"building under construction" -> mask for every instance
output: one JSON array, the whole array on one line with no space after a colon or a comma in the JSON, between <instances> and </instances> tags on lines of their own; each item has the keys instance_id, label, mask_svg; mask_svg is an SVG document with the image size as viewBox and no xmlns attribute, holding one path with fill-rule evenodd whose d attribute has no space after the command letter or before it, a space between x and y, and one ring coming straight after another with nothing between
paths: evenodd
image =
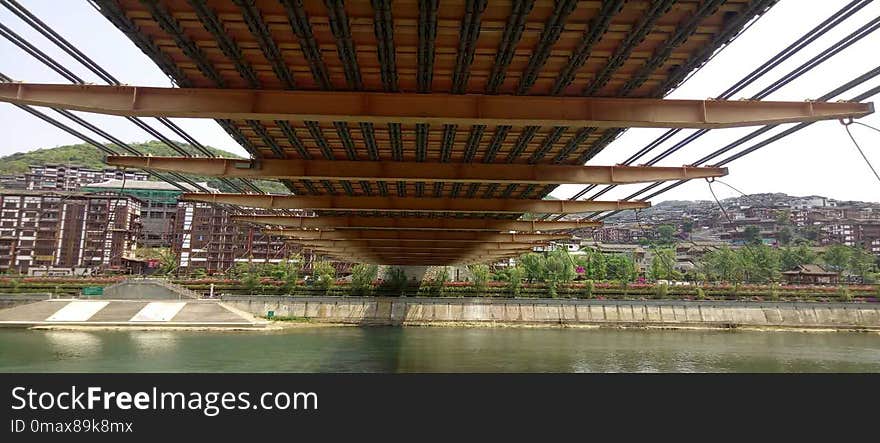
<instances>
[{"instance_id":1,"label":"building under construction","mask_svg":"<svg viewBox=\"0 0 880 443\"><path fill-rule=\"evenodd\" d=\"M112 192L132 196L143 202L142 213L142 229L139 244L144 247L165 248L171 247L176 237L175 230L178 211L178 199L182 192L180 187L193 191L197 190L192 186L186 183L171 183L147 180L125 181L118 179L113 179L107 181L83 185L81 190L85 192L96 192L101 193ZM204 188L214 190L205 183L199 183Z\"/></svg>"},{"instance_id":2,"label":"building under construction","mask_svg":"<svg viewBox=\"0 0 880 443\"><path fill-rule=\"evenodd\" d=\"M873 113L872 103L824 99L815 101L713 100L673 100L663 98L777 1L769 0L444 1L190 0L92 0L96 8L177 84L176 88L78 84L0 83L0 100L22 106L41 106L139 118L204 118L216 120L253 158L247 160L183 156L179 157L109 156L107 164L165 173L220 177L224 180L274 179L286 184L291 195L188 193L181 198L194 203L262 208L274 213L234 219L278 227L273 232L317 253L369 263L408 265L439 265L494 262L570 236L570 231L600 224L586 216L566 221L563 216L649 207L648 200L603 201L580 193L568 201L544 199L560 184L611 185L709 179L728 174L723 162L708 166L584 166L627 128L716 129L858 118ZM287 214L286 210L313 211L314 216Z\"/></svg>"},{"instance_id":3,"label":"building under construction","mask_svg":"<svg viewBox=\"0 0 880 443\"><path fill-rule=\"evenodd\" d=\"M24 181L28 190L65 191L77 191L85 185L112 180L124 180L128 182L139 181L144 181L148 179L148 174L140 171L125 170L117 168L96 169L73 165L45 164L47 165L31 165L28 172L24 174Z\"/></svg>"},{"instance_id":4,"label":"building under construction","mask_svg":"<svg viewBox=\"0 0 880 443\"><path fill-rule=\"evenodd\" d=\"M7 190L0 194L0 259L0 272L51 275L80 275L101 272L127 272L132 261L141 227L141 210L142 202L132 197L115 194L94 194Z\"/></svg>"},{"instance_id":5,"label":"building under construction","mask_svg":"<svg viewBox=\"0 0 880 443\"><path fill-rule=\"evenodd\" d=\"M286 238L280 236L266 235L258 227L236 223L232 219L233 213L226 208L195 202L180 202L177 207L177 213L174 219L173 239L174 251L178 256L180 272L192 272L203 269L206 273L225 273L240 263L257 265L283 262L300 249L287 243Z\"/></svg>"}]
</instances>

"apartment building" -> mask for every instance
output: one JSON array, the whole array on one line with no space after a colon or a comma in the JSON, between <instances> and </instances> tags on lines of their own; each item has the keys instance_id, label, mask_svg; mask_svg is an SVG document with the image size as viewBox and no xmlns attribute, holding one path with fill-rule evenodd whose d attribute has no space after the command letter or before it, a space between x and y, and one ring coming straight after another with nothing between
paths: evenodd
<instances>
[{"instance_id":1,"label":"apartment building","mask_svg":"<svg viewBox=\"0 0 880 443\"><path fill-rule=\"evenodd\" d=\"M32 273L37 272L64 275L114 271L125 272L133 257L141 227L141 201L133 197L114 194L89 194L64 192L48 193L43 191L7 190L0 194L0 272Z\"/></svg>"},{"instance_id":2,"label":"apartment building","mask_svg":"<svg viewBox=\"0 0 880 443\"><path fill-rule=\"evenodd\" d=\"M190 202L179 202L174 224L174 250L178 255L180 272L192 272L200 268L209 273L226 272L238 263L251 263L260 264L281 262L297 251L292 250L283 237L264 235L259 228L234 222L229 218L234 214L225 208L202 203Z\"/></svg>"},{"instance_id":3,"label":"apartment building","mask_svg":"<svg viewBox=\"0 0 880 443\"><path fill-rule=\"evenodd\" d=\"M84 185L112 180L124 180L128 182L148 180L149 175L141 171L112 168L96 169L75 165L68 165L49 164L45 165L32 165L29 172L24 174L25 189L32 190L65 191L77 191Z\"/></svg>"},{"instance_id":4,"label":"apartment building","mask_svg":"<svg viewBox=\"0 0 880 443\"><path fill-rule=\"evenodd\" d=\"M178 211L178 199L183 191L179 187L167 182L139 180L124 182L120 179L112 179L102 182L84 185L80 188L84 192L113 192L133 196L143 202L142 213L142 228L140 240L140 244L145 247L171 247L174 240L174 224ZM192 192L199 191L194 187L186 183L179 183L180 186ZM204 183L198 184L212 192L218 191Z\"/></svg>"}]
</instances>

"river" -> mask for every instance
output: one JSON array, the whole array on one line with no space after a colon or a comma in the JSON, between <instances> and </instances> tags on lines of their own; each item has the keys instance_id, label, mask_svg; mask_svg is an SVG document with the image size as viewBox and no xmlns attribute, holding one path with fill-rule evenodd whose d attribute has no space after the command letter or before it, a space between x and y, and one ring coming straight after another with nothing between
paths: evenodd
<instances>
[{"instance_id":1,"label":"river","mask_svg":"<svg viewBox=\"0 0 880 443\"><path fill-rule=\"evenodd\" d=\"M880 372L880 335L869 333L844 333L636 330L437 328L331 328L292 328L281 332L94 331L45 331L10 329L0 330L0 371L5 372Z\"/></svg>"}]
</instances>

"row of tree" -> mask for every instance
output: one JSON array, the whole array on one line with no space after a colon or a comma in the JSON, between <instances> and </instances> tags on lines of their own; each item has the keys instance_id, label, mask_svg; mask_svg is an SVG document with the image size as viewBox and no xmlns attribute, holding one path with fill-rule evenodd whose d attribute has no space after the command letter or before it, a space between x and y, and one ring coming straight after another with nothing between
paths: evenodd
<instances>
[{"instance_id":1,"label":"row of tree","mask_svg":"<svg viewBox=\"0 0 880 443\"><path fill-rule=\"evenodd\" d=\"M805 244L775 248L761 244L744 246L735 250L728 247L719 248L706 254L697 268L695 274L691 276L693 280L766 283L778 281L782 272L794 270L803 265L814 264L821 264L828 270L843 275L852 275L866 282L874 280L875 257L862 248L839 245L833 245L820 255Z\"/></svg>"}]
</instances>

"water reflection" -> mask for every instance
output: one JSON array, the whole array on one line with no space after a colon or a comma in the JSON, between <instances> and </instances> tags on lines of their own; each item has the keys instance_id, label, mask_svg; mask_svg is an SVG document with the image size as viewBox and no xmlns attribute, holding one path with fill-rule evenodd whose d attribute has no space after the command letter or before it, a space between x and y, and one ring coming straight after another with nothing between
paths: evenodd
<instances>
[{"instance_id":1,"label":"water reflection","mask_svg":"<svg viewBox=\"0 0 880 443\"><path fill-rule=\"evenodd\" d=\"M765 332L524 329L369 328L306 328L272 333L148 331L105 331L97 332L0 330L0 371L72 371L91 372L108 371L253 372L683 372L750 372L843 371L880 372L880 338L877 334Z\"/></svg>"},{"instance_id":2,"label":"water reflection","mask_svg":"<svg viewBox=\"0 0 880 443\"><path fill-rule=\"evenodd\" d=\"M100 336L92 332L78 331L46 331L44 335L48 351L58 360L72 360L92 357L101 353L102 347L102 340Z\"/></svg>"}]
</instances>

